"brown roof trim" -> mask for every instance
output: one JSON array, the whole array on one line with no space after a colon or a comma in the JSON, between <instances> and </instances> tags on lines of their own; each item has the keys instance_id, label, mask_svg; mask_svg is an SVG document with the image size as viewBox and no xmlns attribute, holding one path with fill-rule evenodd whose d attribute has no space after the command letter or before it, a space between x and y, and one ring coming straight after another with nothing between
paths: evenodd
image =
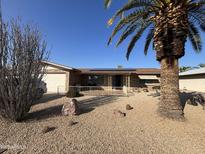
<instances>
[{"instance_id":1,"label":"brown roof trim","mask_svg":"<svg viewBox=\"0 0 205 154\"><path fill-rule=\"evenodd\" d=\"M142 68L138 69L79 69L81 72L81 74L114 74L112 75L117 74L131 74L146 75L160 75L160 69L150 68Z\"/></svg>"},{"instance_id":2,"label":"brown roof trim","mask_svg":"<svg viewBox=\"0 0 205 154\"><path fill-rule=\"evenodd\" d=\"M139 68L141 69L136 69L136 74L141 75L160 75L161 74L161 70L156 68Z\"/></svg>"}]
</instances>

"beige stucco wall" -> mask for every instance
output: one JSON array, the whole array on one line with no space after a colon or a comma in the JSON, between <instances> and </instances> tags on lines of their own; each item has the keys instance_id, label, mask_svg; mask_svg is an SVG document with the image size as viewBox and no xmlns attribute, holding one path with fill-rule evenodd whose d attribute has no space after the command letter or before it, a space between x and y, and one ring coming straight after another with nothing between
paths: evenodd
<instances>
[{"instance_id":1,"label":"beige stucco wall","mask_svg":"<svg viewBox=\"0 0 205 154\"><path fill-rule=\"evenodd\" d=\"M57 68L50 66L46 66L46 70L56 70ZM58 68L58 70L59 70L59 69Z\"/></svg>"},{"instance_id":2,"label":"beige stucco wall","mask_svg":"<svg viewBox=\"0 0 205 154\"><path fill-rule=\"evenodd\" d=\"M205 74L203 75L195 75L180 77L179 83L180 87L180 89L184 89L194 91L205 92Z\"/></svg>"}]
</instances>

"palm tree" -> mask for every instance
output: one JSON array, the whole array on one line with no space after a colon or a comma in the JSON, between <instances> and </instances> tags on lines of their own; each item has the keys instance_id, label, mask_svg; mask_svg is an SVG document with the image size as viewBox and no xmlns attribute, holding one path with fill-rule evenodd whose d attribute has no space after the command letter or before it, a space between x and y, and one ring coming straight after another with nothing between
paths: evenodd
<instances>
[{"instance_id":1,"label":"palm tree","mask_svg":"<svg viewBox=\"0 0 205 154\"><path fill-rule=\"evenodd\" d=\"M112 42L113 38L118 32L122 31L121 35L117 43L117 46L121 44L128 36L133 35L128 47L126 55L127 60L136 43L140 38L144 32L148 32L147 33L144 50L145 56L148 51L149 46L153 41L153 46L156 51L156 59L160 62L161 66L161 96L158 110L161 115L165 115L167 117L175 118L179 118L183 117L183 110L182 106L180 102L179 93L179 78L178 74L179 72L178 61L185 53L185 44L188 37L191 42L196 52L198 53L202 50L202 45L201 38L199 32L199 28L205 32L205 0L128 0L128 2L114 14L114 16L109 20L108 24L112 25L116 19L118 22L113 31L108 43L109 44ZM111 0L104 0L106 8L111 4Z\"/></svg>"}]
</instances>

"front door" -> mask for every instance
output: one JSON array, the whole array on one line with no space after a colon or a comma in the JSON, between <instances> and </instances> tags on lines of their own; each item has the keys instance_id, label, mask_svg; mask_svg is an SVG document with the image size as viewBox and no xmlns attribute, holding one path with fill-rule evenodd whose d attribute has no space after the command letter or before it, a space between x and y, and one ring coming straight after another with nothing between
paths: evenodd
<instances>
[{"instance_id":1,"label":"front door","mask_svg":"<svg viewBox=\"0 0 205 154\"><path fill-rule=\"evenodd\" d=\"M117 75L113 76L113 88L116 89L122 89L123 83L123 79L122 75Z\"/></svg>"}]
</instances>

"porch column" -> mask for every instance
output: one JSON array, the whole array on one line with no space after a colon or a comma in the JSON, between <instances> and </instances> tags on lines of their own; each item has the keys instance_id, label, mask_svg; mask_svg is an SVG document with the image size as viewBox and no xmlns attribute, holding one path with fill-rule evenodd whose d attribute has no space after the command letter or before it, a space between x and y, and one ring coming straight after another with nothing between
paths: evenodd
<instances>
[{"instance_id":1,"label":"porch column","mask_svg":"<svg viewBox=\"0 0 205 154\"><path fill-rule=\"evenodd\" d=\"M110 75L108 75L108 89L111 90L112 88L112 76Z\"/></svg>"},{"instance_id":2,"label":"porch column","mask_svg":"<svg viewBox=\"0 0 205 154\"><path fill-rule=\"evenodd\" d=\"M66 74L66 79L65 83L66 87L65 85L65 90L67 93L70 89L69 88L70 80L69 82L70 78L70 73L68 71Z\"/></svg>"},{"instance_id":3,"label":"porch column","mask_svg":"<svg viewBox=\"0 0 205 154\"><path fill-rule=\"evenodd\" d=\"M127 75L127 88L129 92L130 90L130 83L131 79L130 81L130 75Z\"/></svg>"}]
</instances>

